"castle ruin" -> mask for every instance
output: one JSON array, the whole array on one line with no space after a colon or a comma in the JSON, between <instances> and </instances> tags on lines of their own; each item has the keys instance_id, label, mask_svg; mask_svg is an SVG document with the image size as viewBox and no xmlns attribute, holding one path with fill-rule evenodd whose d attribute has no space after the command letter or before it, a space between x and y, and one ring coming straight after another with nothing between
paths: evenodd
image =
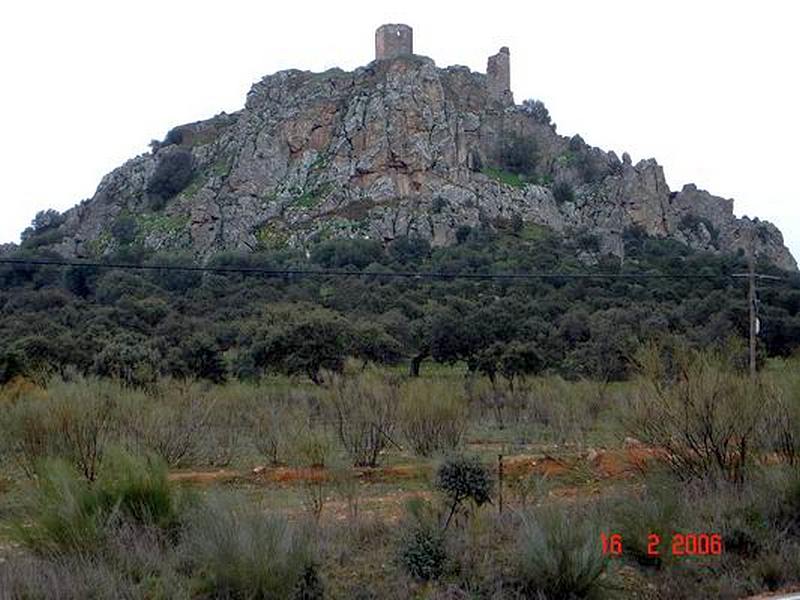
<instances>
[{"instance_id":1,"label":"castle ruin","mask_svg":"<svg viewBox=\"0 0 800 600\"><path fill-rule=\"evenodd\" d=\"M508 47L502 47L498 53L488 58L487 67L487 74L489 94L492 99L505 103L513 103L513 96L510 87L510 52Z\"/></svg>"},{"instance_id":2,"label":"castle ruin","mask_svg":"<svg viewBox=\"0 0 800 600\"><path fill-rule=\"evenodd\" d=\"M413 54L413 30L410 26L403 24L384 24L377 29L375 35L375 60L391 59ZM513 104L513 95L510 88L510 52L508 47L502 47L497 54L489 57L486 70L488 91L490 99L506 104Z\"/></svg>"},{"instance_id":3,"label":"castle ruin","mask_svg":"<svg viewBox=\"0 0 800 600\"><path fill-rule=\"evenodd\" d=\"M413 54L413 31L410 26L402 24L385 24L378 28L375 35L376 56L376 60L389 59L401 56Z\"/></svg>"}]
</instances>

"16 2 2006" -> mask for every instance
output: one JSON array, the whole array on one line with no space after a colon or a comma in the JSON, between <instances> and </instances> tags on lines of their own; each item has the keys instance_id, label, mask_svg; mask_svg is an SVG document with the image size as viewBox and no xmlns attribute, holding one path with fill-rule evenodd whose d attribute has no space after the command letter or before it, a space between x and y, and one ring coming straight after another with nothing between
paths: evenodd
<instances>
[{"instance_id":1,"label":"16 2 2006","mask_svg":"<svg viewBox=\"0 0 800 600\"><path fill-rule=\"evenodd\" d=\"M717 556L722 554L724 550L722 536L717 533L675 533L670 536L663 537L656 533L650 533L647 537L647 555L651 557L658 557L665 551L673 556ZM624 550L624 543L622 535L618 533L601 533L600 540L603 554L614 557L623 555Z\"/></svg>"}]
</instances>

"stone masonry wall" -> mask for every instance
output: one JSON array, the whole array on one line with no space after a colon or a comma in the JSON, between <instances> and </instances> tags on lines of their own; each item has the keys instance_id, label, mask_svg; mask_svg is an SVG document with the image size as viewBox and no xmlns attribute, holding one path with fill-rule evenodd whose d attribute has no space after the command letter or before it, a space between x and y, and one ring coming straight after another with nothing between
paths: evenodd
<instances>
[{"instance_id":1,"label":"stone masonry wall","mask_svg":"<svg viewBox=\"0 0 800 600\"><path fill-rule=\"evenodd\" d=\"M376 30L376 60L393 58L400 56L413 54L413 31L411 27L403 24L384 24Z\"/></svg>"},{"instance_id":2,"label":"stone masonry wall","mask_svg":"<svg viewBox=\"0 0 800 600\"><path fill-rule=\"evenodd\" d=\"M508 47L502 47L496 55L489 57L487 65L487 72L489 91L490 97L498 101L505 103L513 103L513 98L510 86L510 53Z\"/></svg>"}]
</instances>

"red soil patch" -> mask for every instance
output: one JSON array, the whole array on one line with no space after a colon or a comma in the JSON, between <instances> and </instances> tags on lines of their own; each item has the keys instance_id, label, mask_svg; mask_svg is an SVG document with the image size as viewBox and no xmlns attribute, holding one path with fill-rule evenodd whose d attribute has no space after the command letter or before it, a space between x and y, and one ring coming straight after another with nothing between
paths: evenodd
<instances>
[{"instance_id":1,"label":"red soil patch","mask_svg":"<svg viewBox=\"0 0 800 600\"><path fill-rule=\"evenodd\" d=\"M558 458L548 455L521 455L505 457L503 465L505 476L512 480L532 473L551 478L567 475L571 472L582 472L587 466L597 478L606 479L625 478L647 469L648 463L659 458L660 451L643 446L633 446L620 450L593 450L584 456L574 455ZM234 481L238 479L266 483L289 484L303 482L318 482L330 480L333 476L330 470L323 467L302 468L282 467L258 467L249 472L239 472L228 468L211 471L177 471L168 475L171 481L205 484ZM352 475L365 483L390 482L426 477L430 474L430 465L397 465L388 467L366 468L356 468L351 471Z\"/></svg>"},{"instance_id":2,"label":"red soil patch","mask_svg":"<svg viewBox=\"0 0 800 600\"><path fill-rule=\"evenodd\" d=\"M208 484L222 482L229 482L241 478L241 474L236 471L228 469L221 469L213 471L176 471L168 474L168 480L183 483Z\"/></svg>"}]
</instances>

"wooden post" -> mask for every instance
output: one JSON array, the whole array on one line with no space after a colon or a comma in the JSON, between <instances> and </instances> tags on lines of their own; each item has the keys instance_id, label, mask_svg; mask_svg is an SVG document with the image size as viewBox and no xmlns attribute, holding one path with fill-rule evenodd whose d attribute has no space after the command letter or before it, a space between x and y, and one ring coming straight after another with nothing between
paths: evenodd
<instances>
[{"instance_id":1,"label":"wooden post","mask_svg":"<svg viewBox=\"0 0 800 600\"><path fill-rule=\"evenodd\" d=\"M499 454L498 457L498 509L499 513L503 513L503 478L504 474L503 465L503 454Z\"/></svg>"}]
</instances>

